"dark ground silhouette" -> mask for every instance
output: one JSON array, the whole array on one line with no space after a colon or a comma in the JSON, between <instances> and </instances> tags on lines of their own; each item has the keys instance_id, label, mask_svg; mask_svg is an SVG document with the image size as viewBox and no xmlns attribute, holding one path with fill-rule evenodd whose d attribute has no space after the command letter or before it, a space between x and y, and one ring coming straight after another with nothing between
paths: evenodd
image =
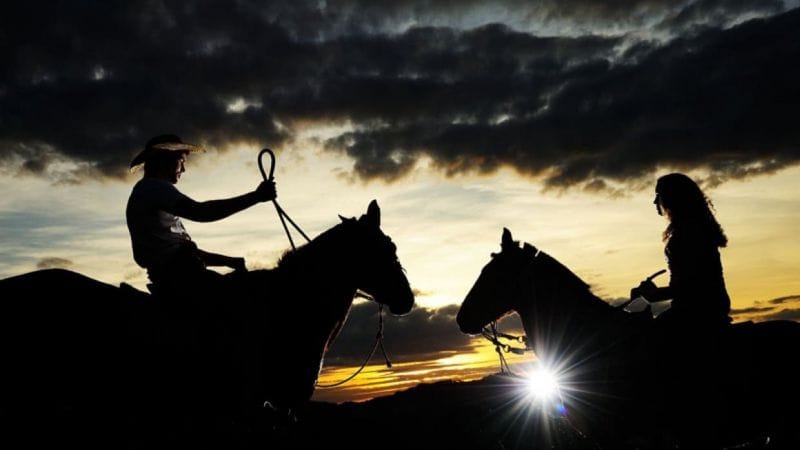
<instances>
[{"instance_id":1,"label":"dark ground silhouette","mask_svg":"<svg viewBox=\"0 0 800 450\"><path fill-rule=\"evenodd\" d=\"M594 448L591 440L580 435L564 420L551 413L545 414L525 393L518 380L502 375L495 375L473 382L446 381L429 384L422 384L410 389L362 403L335 404L312 402L300 413L300 422L279 441L281 448L294 449L320 448L324 447L358 449L365 448L398 449L539 449L544 448L585 449Z\"/></svg>"},{"instance_id":2,"label":"dark ground silhouette","mask_svg":"<svg viewBox=\"0 0 800 450\"><path fill-rule=\"evenodd\" d=\"M150 449L154 448L185 449L224 449L229 450L277 449L298 450L336 448L355 450L433 449L516 450L559 449L568 450L675 448L671 443L641 440L634 427L619 435L615 441L599 443L589 434L584 434L563 418L543 410L522 394L517 380L498 374L470 382L448 381L419 385L413 388L366 402L336 404L312 401L297 410L297 421L282 421L275 417L264 416L260 420L248 423L211 423L204 425L182 423L178 420L145 441L135 434L117 434L98 427L87 445L87 439L74 432L72 426L83 419L71 415L63 416L69 420L46 424L29 430L37 438L26 441L58 448ZM775 448L760 439L740 443L740 449ZM39 446L2 445L3 448L43 448ZM105 419L106 426L120 419L119 415ZM702 448L690 444L681 448ZM4 416L3 425L9 424Z\"/></svg>"},{"instance_id":3,"label":"dark ground silhouette","mask_svg":"<svg viewBox=\"0 0 800 450\"><path fill-rule=\"evenodd\" d=\"M475 382L444 381L432 384L422 384L410 389L366 402L337 404L312 401L299 408L296 421L286 421L268 414L246 423L233 421L183 422L178 418L161 429L144 436L126 429L124 415L114 414L102 418L95 414L78 414L74 411L66 411L25 428L13 430L18 435L27 436L20 445L7 446L8 429L3 434L2 448L62 448L149 449L153 448L188 449L277 449L298 450L333 448L358 449L520 449L560 448L565 449L594 449L590 440L581 436L559 419L544 415L528 400L522 398L519 386L506 376L495 375ZM2 425L14 424L9 418L16 415L17 411L7 411Z\"/></svg>"}]
</instances>

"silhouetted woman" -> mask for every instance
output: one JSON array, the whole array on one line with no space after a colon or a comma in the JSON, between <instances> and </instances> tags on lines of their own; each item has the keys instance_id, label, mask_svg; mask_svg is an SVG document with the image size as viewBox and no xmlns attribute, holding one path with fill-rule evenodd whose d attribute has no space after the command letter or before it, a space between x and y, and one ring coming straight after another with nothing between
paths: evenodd
<instances>
[{"instance_id":1,"label":"silhouetted woman","mask_svg":"<svg viewBox=\"0 0 800 450\"><path fill-rule=\"evenodd\" d=\"M666 216L669 223L663 234L666 257L670 274L669 286L659 288L649 281L643 282L638 288L639 292L651 301L672 299L671 309L659 316L660 321L680 324L706 326L724 325L729 323L730 300L725 286L719 248L727 246L727 238L713 213L713 205L694 181L683 173L672 173L657 179L655 203L659 215Z\"/></svg>"}]
</instances>

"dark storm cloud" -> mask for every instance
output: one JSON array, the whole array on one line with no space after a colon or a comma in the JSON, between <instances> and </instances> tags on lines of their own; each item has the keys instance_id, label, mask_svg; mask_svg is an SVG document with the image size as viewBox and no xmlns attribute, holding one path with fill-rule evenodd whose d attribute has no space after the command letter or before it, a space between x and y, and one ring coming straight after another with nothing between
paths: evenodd
<instances>
[{"instance_id":1,"label":"dark storm cloud","mask_svg":"<svg viewBox=\"0 0 800 450\"><path fill-rule=\"evenodd\" d=\"M334 2L321 2L312 7L306 2L272 2L261 10L261 15L280 21L294 36L324 39L343 35L362 34L377 34L395 31L411 24L423 26L452 26L458 28L468 28L485 23L493 18L502 18L516 28L523 28L527 25L567 28L572 27L587 29L643 24L663 20L662 27L708 24L724 25L745 14L760 15L778 12L783 9L783 2L776 0L766 0L755 2L751 0L510 0L497 1L477 0L442 1L420 0L403 1L391 0L338 0Z\"/></svg>"},{"instance_id":2,"label":"dark storm cloud","mask_svg":"<svg viewBox=\"0 0 800 450\"><path fill-rule=\"evenodd\" d=\"M283 137L277 129L267 108L253 106L238 113L228 113L226 104L242 95L257 99L273 85L279 63L293 48L283 30L222 2L200 12L191 5L178 4L171 8L160 2L147 2L149 8L133 2L113 1L94 4L80 3L27 2L14 4L15 10L4 13L2 21L4 63L0 73L0 157L9 162L11 153L22 159L24 170L40 174L57 155L65 155L75 160L91 163L100 173L113 176L123 173L132 155L150 136L170 131L215 146L232 139L280 142Z\"/></svg>"},{"instance_id":3,"label":"dark storm cloud","mask_svg":"<svg viewBox=\"0 0 800 450\"><path fill-rule=\"evenodd\" d=\"M36 267L39 269L64 268L69 268L74 264L71 260L59 257L47 257L43 258L37 262Z\"/></svg>"},{"instance_id":4,"label":"dark storm cloud","mask_svg":"<svg viewBox=\"0 0 800 450\"><path fill-rule=\"evenodd\" d=\"M747 316L755 314L761 314L765 312L769 312L774 309L771 307L757 307L752 307L743 308L735 309L731 309L730 314L733 316Z\"/></svg>"},{"instance_id":5,"label":"dark storm cloud","mask_svg":"<svg viewBox=\"0 0 800 450\"><path fill-rule=\"evenodd\" d=\"M693 2L684 2L683 7L676 9L674 13L666 17L659 25L660 29L671 30L678 30L700 26L726 25L738 22L744 17L763 14L767 15L781 12L784 8L783 2L779 0L763 0L759 1L745 0L700 0Z\"/></svg>"},{"instance_id":6,"label":"dark storm cloud","mask_svg":"<svg viewBox=\"0 0 800 450\"><path fill-rule=\"evenodd\" d=\"M446 173L489 172L505 165L544 179L552 187L580 186L592 192L612 192L616 183L630 183L662 166L712 169L712 182L773 171L798 162L800 137L793 109L800 99L798 57L800 53L800 9L783 13L780 2L710 1L635 1L447 2L352 1L325 2L186 2L17 3L0 17L0 45L6 58L0 69L0 163L24 174L48 176L65 160L77 163L74 177L123 175L131 157L149 136L169 131L216 148L236 140L278 146L295 136L298 124L316 120L353 123L353 130L327 140L327 148L350 155L360 178L394 179L407 173L422 156ZM520 26L535 21L580 26L561 35L537 36ZM635 32L594 34L588 23L612 25L619 22L653 24ZM734 25L750 17L766 17Z\"/></svg>"},{"instance_id":7,"label":"dark storm cloud","mask_svg":"<svg viewBox=\"0 0 800 450\"><path fill-rule=\"evenodd\" d=\"M740 321L751 320L755 321L776 320L787 320L800 321L800 294L781 297L764 301L758 301L751 307L739 309L732 309L731 314L735 320Z\"/></svg>"},{"instance_id":8,"label":"dark storm cloud","mask_svg":"<svg viewBox=\"0 0 800 450\"><path fill-rule=\"evenodd\" d=\"M788 308L784 308L779 311L763 316L763 320L783 320L800 321L800 308L794 308L790 309Z\"/></svg>"},{"instance_id":9,"label":"dark storm cloud","mask_svg":"<svg viewBox=\"0 0 800 450\"><path fill-rule=\"evenodd\" d=\"M632 47L615 62L601 55L618 46L615 39L583 38L597 48L562 60L536 61L525 67L513 66L516 59L503 52L486 54L485 78L465 77L436 90L445 93L434 114L392 123L392 127L370 128L350 133L333 142L359 161L357 167L364 176L392 176L405 169L409 154L430 156L441 167L452 173L467 170L489 171L506 164L524 173L544 176L551 186L585 185L589 190L598 186L597 179L622 181L652 172L656 167L666 165L683 168L707 167L716 181L768 172L797 163L800 156L800 128L795 126L793 107L800 101L800 67L794 63L800 55L800 9L768 20L751 21L727 30L711 29L661 45L643 42ZM506 42L491 48L514 48L517 36L507 30L478 30L482 38L494 32L496 41ZM578 40L558 39L547 55L559 54L556 48ZM505 115L508 120L493 123L493 119ZM471 101L455 106L466 97Z\"/></svg>"},{"instance_id":10,"label":"dark storm cloud","mask_svg":"<svg viewBox=\"0 0 800 450\"><path fill-rule=\"evenodd\" d=\"M766 302L772 305L778 305L788 303L800 303L800 295L789 295L791 296L786 296L773 299Z\"/></svg>"},{"instance_id":11,"label":"dark storm cloud","mask_svg":"<svg viewBox=\"0 0 800 450\"><path fill-rule=\"evenodd\" d=\"M416 308L408 315L397 317L385 314L384 343L390 358L396 362L423 359L444 350L466 351L469 347L470 337L461 333L455 321L458 307L454 305L438 309ZM378 314L376 305L372 303L362 303L352 307L346 324L326 357L326 364L343 365L355 365L362 363L375 341L375 337L378 330ZM379 362L382 358L379 348L373 358L373 362Z\"/></svg>"},{"instance_id":12,"label":"dark storm cloud","mask_svg":"<svg viewBox=\"0 0 800 450\"><path fill-rule=\"evenodd\" d=\"M452 305L439 308L427 308L417 307L409 315L398 317L384 314L384 343L389 357L393 362L414 361L434 359L444 351L470 351L472 337L461 333L455 320L459 306ZM364 361L375 342L375 337L378 330L378 309L374 303L362 303L352 306L348 320L331 349L326 356L326 365L360 365ZM519 328L519 322L516 316L504 319L500 324L504 331L512 331ZM379 348L372 359L372 363L381 363L382 357Z\"/></svg>"}]
</instances>

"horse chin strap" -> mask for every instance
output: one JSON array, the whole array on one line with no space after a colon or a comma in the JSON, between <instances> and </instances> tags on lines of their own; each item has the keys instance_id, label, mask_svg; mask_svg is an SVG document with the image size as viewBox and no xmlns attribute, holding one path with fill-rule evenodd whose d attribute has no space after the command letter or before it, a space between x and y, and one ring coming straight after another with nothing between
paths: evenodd
<instances>
[{"instance_id":1,"label":"horse chin strap","mask_svg":"<svg viewBox=\"0 0 800 450\"><path fill-rule=\"evenodd\" d=\"M533 351L528 344L527 337L523 335L513 335L502 333L497 330L497 323L494 321L487 326L483 328L481 332L482 336L491 342L495 346L495 350L500 360L500 365L501 373L507 373L515 377L516 375L511 369L503 353L511 353L521 355L528 351ZM500 339L510 340L524 345L524 347L514 347L509 344L501 342Z\"/></svg>"}]
</instances>

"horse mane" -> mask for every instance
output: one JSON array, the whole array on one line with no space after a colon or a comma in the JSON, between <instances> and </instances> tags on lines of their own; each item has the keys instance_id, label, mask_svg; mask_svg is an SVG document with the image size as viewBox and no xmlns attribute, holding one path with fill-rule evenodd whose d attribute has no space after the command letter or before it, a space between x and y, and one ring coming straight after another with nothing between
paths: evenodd
<instances>
[{"instance_id":1,"label":"horse mane","mask_svg":"<svg viewBox=\"0 0 800 450\"><path fill-rule=\"evenodd\" d=\"M276 269L285 269L294 267L301 261L308 261L307 255L316 251L321 247L334 245L334 238L338 236L344 226L357 223L356 219L345 219L345 221L325 231L308 242L295 249L289 249L282 254L276 266Z\"/></svg>"},{"instance_id":2,"label":"horse mane","mask_svg":"<svg viewBox=\"0 0 800 450\"><path fill-rule=\"evenodd\" d=\"M565 265L545 252L539 251L535 258L544 258L545 265L551 273L550 275L556 277L559 282L569 286L574 287L586 304L593 304L593 306L599 306L610 307L607 303L597 296L591 291L591 285L582 280L581 278ZM584 300L584 296L589 301Z\"/></svg>"},{"instance_id":3,"label":"horse mane","mask_svg":"<svg viewBox=\"0 0 800 450\"><path fill-rule=\"evenodd\" d=\"M252 270L239 275L231 274L234 288L238 290L238 294L251 297L262 291L265 286L270 286L273 291L277 290L283 295L294 295L298 293L297 283L302 283L301 279L305 277L309 272L320 273L333 273L333 277L341 267L328 260L320 260L318 255L325 253L323 248L336 246L344 224L352 221L346 218L346 222L335 225L314 238L310 242L304 243L295 249L288 249L281 255L275 267ZM324 265L331 268L320 272L317 265ZM291 303L285 303L283 307L290 308ZM279 304L271 304L274 309ZM342 254L342 252L331 252L335 254Z\"/></svg>"},{"instance_id":4,"label":"horse mane","mask_svg":"<svg viewBox=\"0 0 800 450\"><path fill-rule=\"evenodd\" d=\"M577 286L579 289L590 290L590 285L584 281L570 269L544 251L540 251L536 257L539 258L544 258L547 263L554 273L553 274L558 276L561 281Z\"/></svg>"}]
</instances>

